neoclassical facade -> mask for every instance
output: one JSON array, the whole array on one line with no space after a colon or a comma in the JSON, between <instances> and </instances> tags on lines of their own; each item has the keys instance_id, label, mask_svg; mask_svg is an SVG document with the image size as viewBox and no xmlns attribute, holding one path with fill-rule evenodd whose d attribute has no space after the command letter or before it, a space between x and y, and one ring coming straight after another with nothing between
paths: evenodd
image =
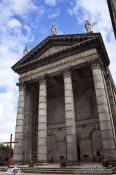
<instances>
[{"instance_id":1,"label":"neoclassical facade","mask_svg":"<svg viewBox=\"0 0 116 175\"><path fill-rule=\"evenodd\" d=\"M19 142L14 144L14 161L25 161L34 160L37 162L51 162L49 161L57 162L60 156L64 156L67 162L75 162L87 160L94 160L97 149L110 160L116 160L116 90L108 67L110 62L100 33L88 33L84 34L54 35L48 37L39 44L31 51L26 53L23 58L16 63L12 68L15 72L19 74L19 95L15 135L15 141Z\"/></svg>"}]
</instances>

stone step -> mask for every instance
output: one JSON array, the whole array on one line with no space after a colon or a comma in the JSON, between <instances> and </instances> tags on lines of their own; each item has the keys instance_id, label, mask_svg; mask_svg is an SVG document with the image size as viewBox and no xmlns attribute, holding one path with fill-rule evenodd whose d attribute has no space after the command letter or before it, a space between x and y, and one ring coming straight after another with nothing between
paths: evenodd
<instances>
[{"instance_id":1,"label":"stone step","mask_svg":"<svg viewBox=\"0 0 116 175\"><path fill-rule=\"evenodd\" d=\"M58 172L50 171L33 171L35 172L31 171L20 171L23 173L35 173L40 174L38 173L43 174L67 174L67 175L71 174L75 174L74 171L67 171L69 172L63 171L56 171Z\"/></svg>"},{"instance_id":2,"label":"stone step","mask_svg":"<svg viewBox=\"0 0 116 175\"><path fill-rule=\"evenodd\" d=\"M45 170L45 171L49 170L58 171L59 170L64 171L77 170L80 168L74 168L76 169L73 168L69 169L65 168L67 169L63 168L21 168L19 169L26 170L35 170L33 169L38 170ZM19 168L19 167L18 166L18 168Z\"/></svg>"},{"instance_id":3,"label":"stone step","mask_svg":"<svg viewBox=\"0 0 116 175\"><path fill-rule=\"evenodd\" d=\"M38 167L34 168L21 168L21 171L27 173L34 173L49 174L75 174L80 175L84 174L82 175L87 174L85 175L90 174L88 175L97 174L105 175L110 174L115 174L116 168L112 167L110 168L106 168L102 169L104 168L98 169L99 170L93 169L81 168L80 170L79 166L77 169L77 167L73 168L75 167L71 168L70 167L62 168L47 168L49 167L43 168Z\"/></svg>"},{"instance_id":4,"label":"stone step","mask_svg":"<svg viewBox=\"0 0 116 175\"><path fill-rule=\"evenodd\" d=\"M111 161L113 162L109 162L111 166L112 165L114 167L116 167L116 161Z\"/></svg>"},{"instance_id":5,"label":"stone step","mask_svg":"<svg viewBox=\"0 0 116 175\"><path fill-rule=\"evenodd\" d=\"M59 170L63 171L66 170L64 171L76 170L80 168L78 167L67 167L63 168L57 167L26 167L18 166L18 168L20 168L22 170L43 170L47 171L48 170L58 171ZM15 166L11 166L9 167L13 167Z\"/></svg>"},{"instance_id":6,"label":"stone step","mask_svg":"<svg viewBox=\"0 0 116 175\"><path fill-rule=\"evenodd\" d=\"M80 166L81 167L69 167L63 168L53 167L55 168L51 167L52 168L48 167L25 167L17 166L20 167L22 173L29 173L27 174L33 173L37 173L38 175L41 174L65 174L70 175L68 174L84 175L99 175L97 174L105 175L110 174L108 175L113 174L111 175L115 174L116 175L116 167L105 168L93 169L95 168L88 169L90 168L84 168ZM7 169L7 167L0 167L0 171L6 171Z\"/></svg>"},{"instance_id":7,"label":"stone step","mask_svg":"<svg viewBox=\"0 0 116 175\"><path fill-rule=\"evenodd\" d=\"M56 174L54 175L58 174L63 175L61 174L71 175L69 174L83 175L99 175L97 174L102 175L111 175L109 174L114 175L116 175L116 173L114 172L108 173L110 172L101 172L97 173L99 172L87 171L80 172L78 171L79 172L75 171L77 172L73 171L68 171L70 172L62 171L56 171L58 172L50 171L33 171L35 172L31 171L20 171L23 173L27 173L28 174L33 173L37 173L38 175L41 174L54 174L52 175Z\"/></svg>"},{"instance_id":8,"label":"stone step","mask_svg":"<svg viewBox=\"0 0 116 175\"><path fill-rule=\"evenodd\" d=\"M75 169L70 170L66 169L54 169L56 170L52 169L47 169L49 168L45 169L34 169L30 168L32 169L21 169L21 172L24 173L35 173L40 174L38 173L43 174L73 174L82 175L83 173L83 175L87 174L85 175L90 174L88 175L97 174L105 175L109 174L113 174L116 173L111 170L113 169L101 169L97 170L93 169L89 170L91 169L78 169L80 168L73 170Z\"/></svg>"},{"instance_id":9,"label":"stone step","mask_svg":"<svg viewBox=\"0 0 116 175\"><path fill-rule=\"evenodd\" d=\"M79 171L81 170L78 170L74 171L76 170L69 171L61 170L63 171L57 170L59 171L53 171L49 170L45 171L37 171L33 170L35 171L25 170L26 171L20 170L24 173L34 173L49 174L74 174L83 175L81 174L86 175L84 174L88 175L87 174L91 175L96 174L106 175L109 174L107 175L114 174L114 172L112 172L109 170L105 171L104 169L104 171L102 170L100 171L99 169L99 172L94 170L83 170Z\"/></svg>"}]
</instances>

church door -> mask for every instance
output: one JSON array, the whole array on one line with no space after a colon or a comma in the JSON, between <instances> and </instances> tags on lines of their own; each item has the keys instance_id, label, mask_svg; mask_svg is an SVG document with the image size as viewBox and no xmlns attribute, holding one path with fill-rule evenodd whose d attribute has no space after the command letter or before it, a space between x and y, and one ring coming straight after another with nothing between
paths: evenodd
<instances>
[{"instance_id":1,"label":"church door","mask_svg":"<svg viewBox=\"0 0 116 175\"><path fill-rule=\"evenodd\" d=\"M77 136L77 156L79 163L81 161L80 152L80 147L79 138Z\"/></svg>"},{"instance_id":2,"label":"church door","mask_svg":"<svg viewBox=\"0 0 116 175\"><path fill-rule=\"evenodd\" d=\"M47 156L48 162L52 162L56 161L56 137L53 135L49 135L47 139L48 152Z\"/></svg>"}]
</instances>

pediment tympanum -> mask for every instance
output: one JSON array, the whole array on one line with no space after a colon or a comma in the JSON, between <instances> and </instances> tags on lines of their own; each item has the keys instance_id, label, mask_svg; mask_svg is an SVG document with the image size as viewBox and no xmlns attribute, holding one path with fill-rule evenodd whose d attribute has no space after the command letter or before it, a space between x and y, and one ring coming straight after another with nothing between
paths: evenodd
<instances>
[{"instance_id":1,"label":"pediment tympanum","mask_svg":"<svg viewBox=\"0 0 116 175\"><path fill-rule=\"evenodd\" d=\"M42 66L46 64L48 64L63 58L63 57L67 56L74 55L74 53L78 53L83 51L87 51L89 49L96 48L101 56L104 60L105 64L109 64L109 59L106 52L101 35L98 33L87 33L85 34L80 34L60 35L50 36L48 37L39 44L26 55L13 66L12 69L19 74L21 74L29 71Z\"/></svg>"}]
</instances>

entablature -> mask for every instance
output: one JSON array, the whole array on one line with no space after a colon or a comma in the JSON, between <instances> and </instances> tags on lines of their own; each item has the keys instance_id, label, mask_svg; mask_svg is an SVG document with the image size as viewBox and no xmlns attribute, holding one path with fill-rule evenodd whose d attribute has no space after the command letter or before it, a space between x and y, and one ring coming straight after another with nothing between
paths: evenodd
<instances>
[{"instance_id":1,"label":"entablature","mask_svg":"<svg viewBox=\"0 0 116 175\"><path fill-rule=\"evenodd\" d=\"M46 65L50 63L52 64L54 62L62 59L67 56L67 57L73 55L86 51L90 49L95 48L97 51L103 62L105 66L109 65L109 59L106 51L100 34L98 33L90 33L92 34L65 35L61 35L53 36L49 37L43 41L36 47L30 52L26 55L12 67L13 70L19 74L22 74L40 67ZM52 48L56 48L54 49L52 50Z\"/></svg>"}]
</instances>

